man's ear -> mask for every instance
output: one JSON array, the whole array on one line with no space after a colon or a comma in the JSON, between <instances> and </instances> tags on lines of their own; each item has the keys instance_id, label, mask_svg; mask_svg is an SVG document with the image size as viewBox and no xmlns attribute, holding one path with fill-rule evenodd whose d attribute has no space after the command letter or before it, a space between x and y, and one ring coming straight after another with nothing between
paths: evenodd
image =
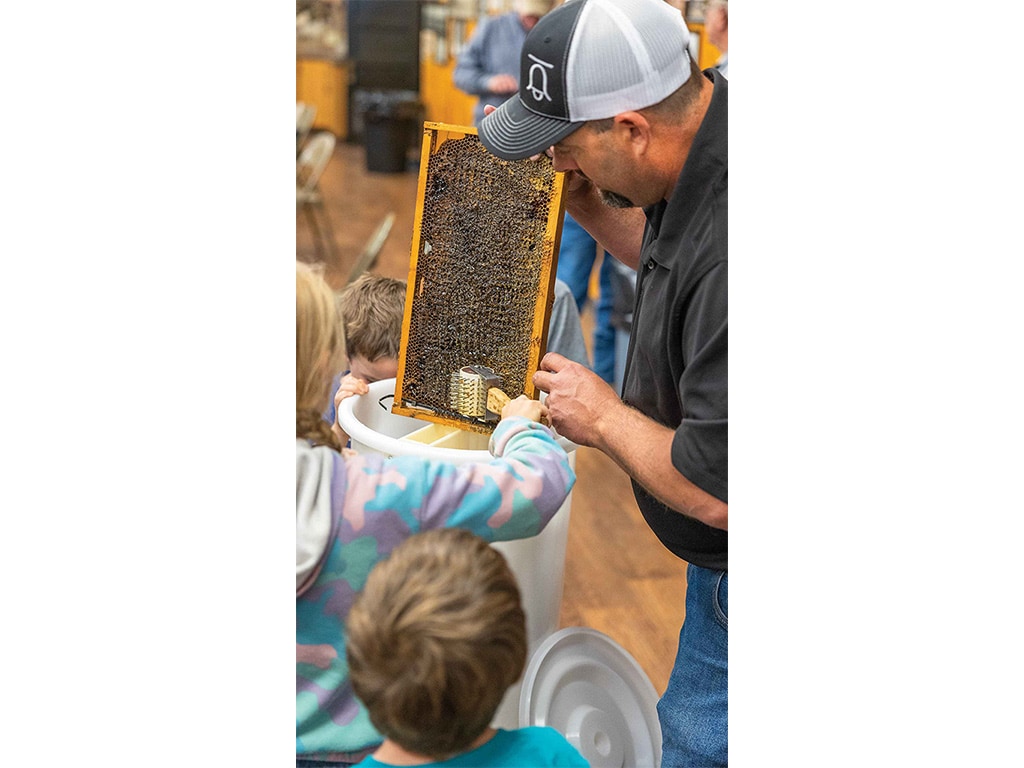
<instances>
[{"instance_id":1,"label":"man's ear","mask_svg":"<svg viewBox=\"0 0 1024 768\"><path fill-rule=\"evenodd\" d=\"M644 115L636 111L631 111L618 114L613 118L615 129L623 132L623 137L625 141L631 148L635 156L641 155L646 151L651 139L651 124Z\"/></svg>"}]
</instances>

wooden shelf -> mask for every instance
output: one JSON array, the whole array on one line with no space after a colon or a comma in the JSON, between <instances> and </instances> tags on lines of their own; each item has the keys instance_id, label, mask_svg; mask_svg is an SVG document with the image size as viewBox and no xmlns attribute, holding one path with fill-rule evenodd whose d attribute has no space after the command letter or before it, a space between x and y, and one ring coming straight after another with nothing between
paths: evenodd
<instances>
[{"instance_id":1,"label":"wooden shelf","mask_svg":"<svg viewBox=\"0 0 1024 768\"><path fill-rule=\"evenodd\" d=\"M346 60L341 62L325 59L314 59L298 58L297 62L296 77L296 100L316 106L314 129L331 131L340 141L346 139L348 134L348 89L350 65Z\"/></svg>"}]
</instances>

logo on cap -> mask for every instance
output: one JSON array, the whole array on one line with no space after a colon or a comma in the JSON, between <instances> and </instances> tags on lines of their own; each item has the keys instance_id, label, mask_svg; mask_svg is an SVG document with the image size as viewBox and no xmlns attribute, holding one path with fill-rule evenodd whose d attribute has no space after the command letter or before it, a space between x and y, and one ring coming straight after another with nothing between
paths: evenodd
<instances>
[{"instance_id":1,"label":"logo on cap","mask_svg":"<svg viewBox=\"0 0 1024 768\"><path fill-rule=\"evenodd\" d=\"M529 69L529 79L526 88L531 94L536 102L542 100L552 101L551 97L548 92L548 70L554 69L554 65L544 61L529 53L528 56L534 62ZM539 82L539 85L535 84L535 76Z\"/></svg>"}]
</instances>

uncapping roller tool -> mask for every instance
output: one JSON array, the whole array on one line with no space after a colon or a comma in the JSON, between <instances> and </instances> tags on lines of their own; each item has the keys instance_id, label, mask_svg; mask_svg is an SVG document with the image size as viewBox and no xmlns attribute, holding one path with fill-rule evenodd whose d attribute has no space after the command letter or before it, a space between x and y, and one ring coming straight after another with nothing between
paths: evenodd
<instances>
[{"instance_id":1,"label":"uncapping roller tool","mask_svg":"<svg viewBox=\"0 0 1024 768\"><path fill-rule=\"evenodd\" d=\"M503 383L502 377L492 369L486 366L472 365L463 367L451 375L450 394L450 407L464 416L489 421L496 421L500 419L501 411L511 399L502 389Z\"/></svg>"}]
</instances>

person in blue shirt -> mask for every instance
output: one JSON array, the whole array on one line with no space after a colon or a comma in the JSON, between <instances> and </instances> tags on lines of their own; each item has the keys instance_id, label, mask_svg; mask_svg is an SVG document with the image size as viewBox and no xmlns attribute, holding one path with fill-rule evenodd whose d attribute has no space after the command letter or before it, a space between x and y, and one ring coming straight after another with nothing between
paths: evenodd
<instances>
[{"instance_id":1,"label":"person in blue shirt","mask_svg":"<svg viewBox=\"0 0 1024 768\"><path fill-rule=\"evenodd\" d=\"M552 0L515 0L514 10L493 16L483 17L458 59L453 74L453 84L465 93L480 97L473 114L474 125L478 125L484 116L484 105L497 106L518 92L519 55L527 34L552 7Z\"/></svg>"},{"instance_id":2,"label":"person in blue shirt","mask_svg":"<svg viewBox=\"0 0 1024 768\"><path fill-rule=\"evenodd\" d=\"M469 768L570 766L584 768L590 764L562 734L550 727L532 726L513 730L497 729L489 726L508 688L521 677L527 658L527 641L525 617L516 580L503 555L476 534L458 527L416 533L396 547L388 558L375 565L349 613L346 652L352 689L366 708L373 724L386 738L379 748L356 765L367 768L397 765L461 766Z\"/></svg>"}]
</instances>

